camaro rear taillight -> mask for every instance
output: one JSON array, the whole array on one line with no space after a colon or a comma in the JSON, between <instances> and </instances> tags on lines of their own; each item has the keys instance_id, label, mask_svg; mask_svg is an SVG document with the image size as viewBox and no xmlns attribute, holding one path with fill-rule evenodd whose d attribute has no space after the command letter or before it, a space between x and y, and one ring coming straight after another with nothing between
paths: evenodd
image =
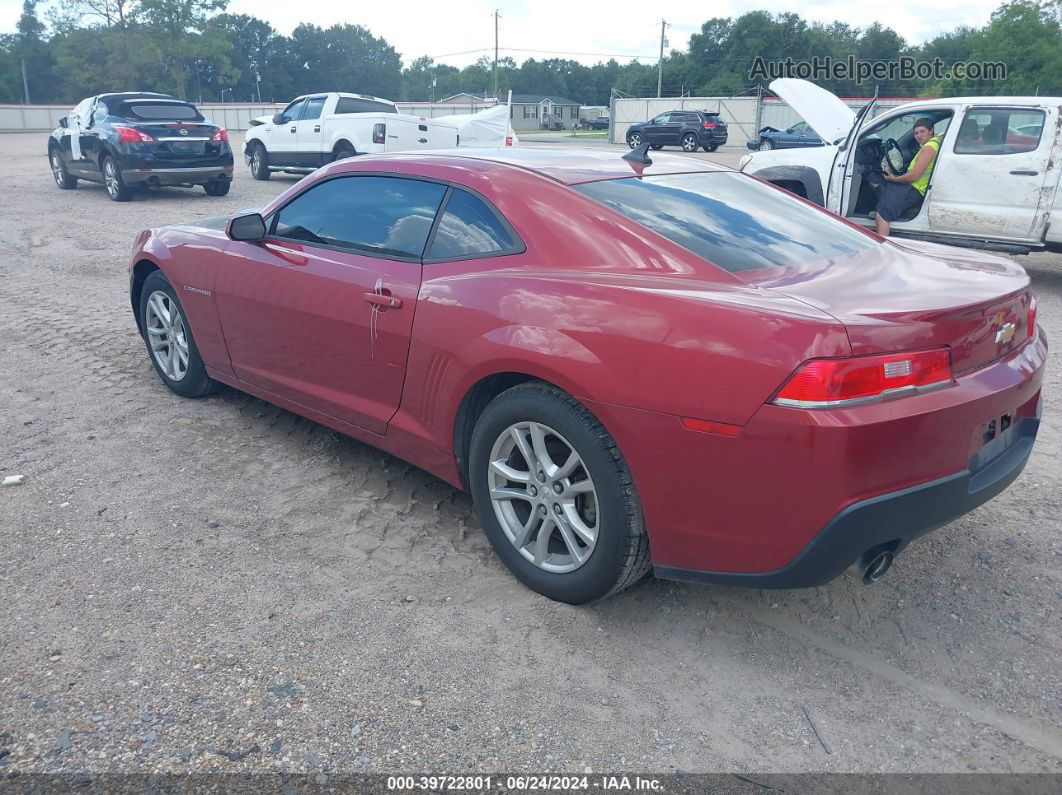
<instances>
[{"instance_id":1,"label":"camaro rear taillight","mask_svg":"<svg viewBox=\"0 0 1062 795\"><path fill-rule=\"evenodd\" d=\"M142 142L151 143L156 140L150 135L134 128L125 126L115 125L114 127L118 132L119 138L119 142Z\"/></svg>"},{"instance_id":2,"label":"camaro rear taillight","mask_svg":"<svg viewBox=\"0 0 1062 795\"><path fill-rule=\"evenodd\" d=\"M385 123L379 123L374 125L373 130L373 144L381 144L385 143L386 127Z\"/></svg>"},{"instance_id":3,"label":"camaro rear taillight","mask_svg":"<svg viewBox=\"0 0 1062 795\"><path fill-rule=\"evenodd\" d=\"M1035 338L1036 330L1036 323L1037 309L1035 297L1033 295L1030 300L1027 319L1027 335L1029 339Z\"/></svg>"},{"instance_id":4,"label":"camaro rear taillight","mask_svg":"<svg viewBox=\"0 0 1062 795\"><path fill-rule=\"evenodd\" d=\"M211 137L211 141L216 142L227 142L229 138L226 128L219 128L213 133Z\"/></svg>"},{"instance_id":5,"label":"camaro rear taillight","mask_svg":"<svg viewBox=\"0 0 1062 795\"><path fill-rule=\"evenodd\" d=\"M789 379L773 401L776 405L813 409L845 407L905 396L947 386L953 382L949 348L839 359L821 359L808 361Z\"/></svg>"}]
</instances>

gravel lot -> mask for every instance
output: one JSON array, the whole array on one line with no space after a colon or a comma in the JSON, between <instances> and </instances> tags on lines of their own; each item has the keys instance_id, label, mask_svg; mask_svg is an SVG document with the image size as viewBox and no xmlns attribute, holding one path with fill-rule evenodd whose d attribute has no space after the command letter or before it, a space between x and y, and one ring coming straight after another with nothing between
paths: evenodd
<instances>
[{"instance_id":1,"label":"gravel lot","mask_svg":"<svg viewBox=\"0 0 1062 795\"><path fill-rule=\"evenodd\" d=\"M1062 256L1021 257L1039 294L1040 322L1055 342L1045 386L1045 424L1025 474L998 499L908 548L883 582L869 589L848 576L816 590L770 592L646 581L621 596L585 609L552 603L522 588L492 555L466 496L417 469L278 408L230 390L197 402L171 396L153 372L129 311L126 268L133 237L142 228L260 206L296 178L254 182L241 161L230 196L210 199L200 189L155 191L118 206L95 184L61 193L50 179L43 134L7 134L0 144L12 190L0 214L0 475L25 474L26 484L0 491L0 773L49 771L511 771L931 771L1062 772L1062 464L1059 457L1062 318ZM806 706L833 753L825 753L801 707ZM737 149L711 158L737 162Z\"/></svg>"}]
</instances>

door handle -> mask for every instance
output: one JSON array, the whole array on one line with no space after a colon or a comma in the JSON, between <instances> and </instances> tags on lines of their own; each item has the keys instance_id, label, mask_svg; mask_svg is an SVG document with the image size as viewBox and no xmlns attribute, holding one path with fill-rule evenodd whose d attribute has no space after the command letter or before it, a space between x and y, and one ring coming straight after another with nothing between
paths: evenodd
<instances>
[{"instance_id":1,"label":"door handle","mask_svg":"<svg viewBox=\"0 0 1062 795\"><path fill-rule=\"evenodd\" d=\"M371 305L375 307L380 307L384 309L394 309L401 308L402 304L402 300L393 296L388 293L382 293L370 292L363 295L364 299Z\"/></svg>"},{"instance_id":2,"label":"door handle","mask_svg":"<svg viewBox=\"0 0 1062 795\"><path fill-rule=\"evenodd\" d=\"M1034 170L1013 170L1009 172L1011 175L1030 176L1035 176L1039 173Z\"/></svg>"},{"instance_id":3,"label":"door handle","mask_svg":"<svg viewBox=\"0 0 1062 795\"><path fill-rule=\"evenodd\" d=\"M321 130L321 129L320 125L315 125L313 130L315 133L319 133Z\"/></svg>"},{"instance_id":4,"label":"door handle","mask_svg":"<svg viewBox=\"0 0 1062 795\"><path fill-rule=\"evenodd\" d=\"M294 126L290 127L290 132L292 133L296 133L296 129L298 129Z\"/></svg>"}]
</instances>

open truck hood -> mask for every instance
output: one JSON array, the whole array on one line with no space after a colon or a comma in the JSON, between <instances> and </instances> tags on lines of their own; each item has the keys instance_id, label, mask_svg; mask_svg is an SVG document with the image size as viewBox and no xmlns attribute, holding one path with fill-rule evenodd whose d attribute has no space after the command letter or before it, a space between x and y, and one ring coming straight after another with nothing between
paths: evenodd
<instances>
[{"instance_id":1,"label":"open truck hood","mask_svg":"<svg viewBox=\"0 0 1062 795\"><path fill-rule=\"evenodd\" d=\"M787 78L781 78L770 82L769 88L795 110L826 143L836 143L847 136L851 130L856 119L856 114L835 95L806 80Z\"/></svg>"}]
</instances>

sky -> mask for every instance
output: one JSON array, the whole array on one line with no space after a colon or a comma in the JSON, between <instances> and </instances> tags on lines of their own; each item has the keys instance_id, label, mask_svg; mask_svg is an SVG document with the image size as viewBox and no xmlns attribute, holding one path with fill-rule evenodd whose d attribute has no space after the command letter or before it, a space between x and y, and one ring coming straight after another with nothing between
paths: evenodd
<instances>
[{"instance_id":1,"label":"sky","mask_svg":"<svg viewBox=\"0 0 1062 795\"><path fill-rule=\"evenodd\" d=\"M373 0L354 3L349 0L230 0L228 12L248 14L266 20L285 35L303 21L325 27L338 23L360 24L395 48L407 64L421 55L433 56L437 62L463 67L485 54L493 58L495 8L500 12L499 35L500 56L511 56L518 64L528 58L567 57L590 65L614 56L623 64L635 55L643 62L654 62L659 55L661 19L668 21L668 49L686 50L690 36L710 17L734 17L751 10L766 9L774 13L792 11L811 21L831 22L836 20L863 27L878 21L898 32L913 45L963 24L982 27L1003 0L893 0L882 14L883 4L797 0L773 0L769 3L727 0L705 5L668 0L636 5L631 11L620 11L617 4L579 0L459 0L455 3L442 0ZM21 10L21 0L0 0L0 31L13 32Z\"/></svg>"}]
</instances>

